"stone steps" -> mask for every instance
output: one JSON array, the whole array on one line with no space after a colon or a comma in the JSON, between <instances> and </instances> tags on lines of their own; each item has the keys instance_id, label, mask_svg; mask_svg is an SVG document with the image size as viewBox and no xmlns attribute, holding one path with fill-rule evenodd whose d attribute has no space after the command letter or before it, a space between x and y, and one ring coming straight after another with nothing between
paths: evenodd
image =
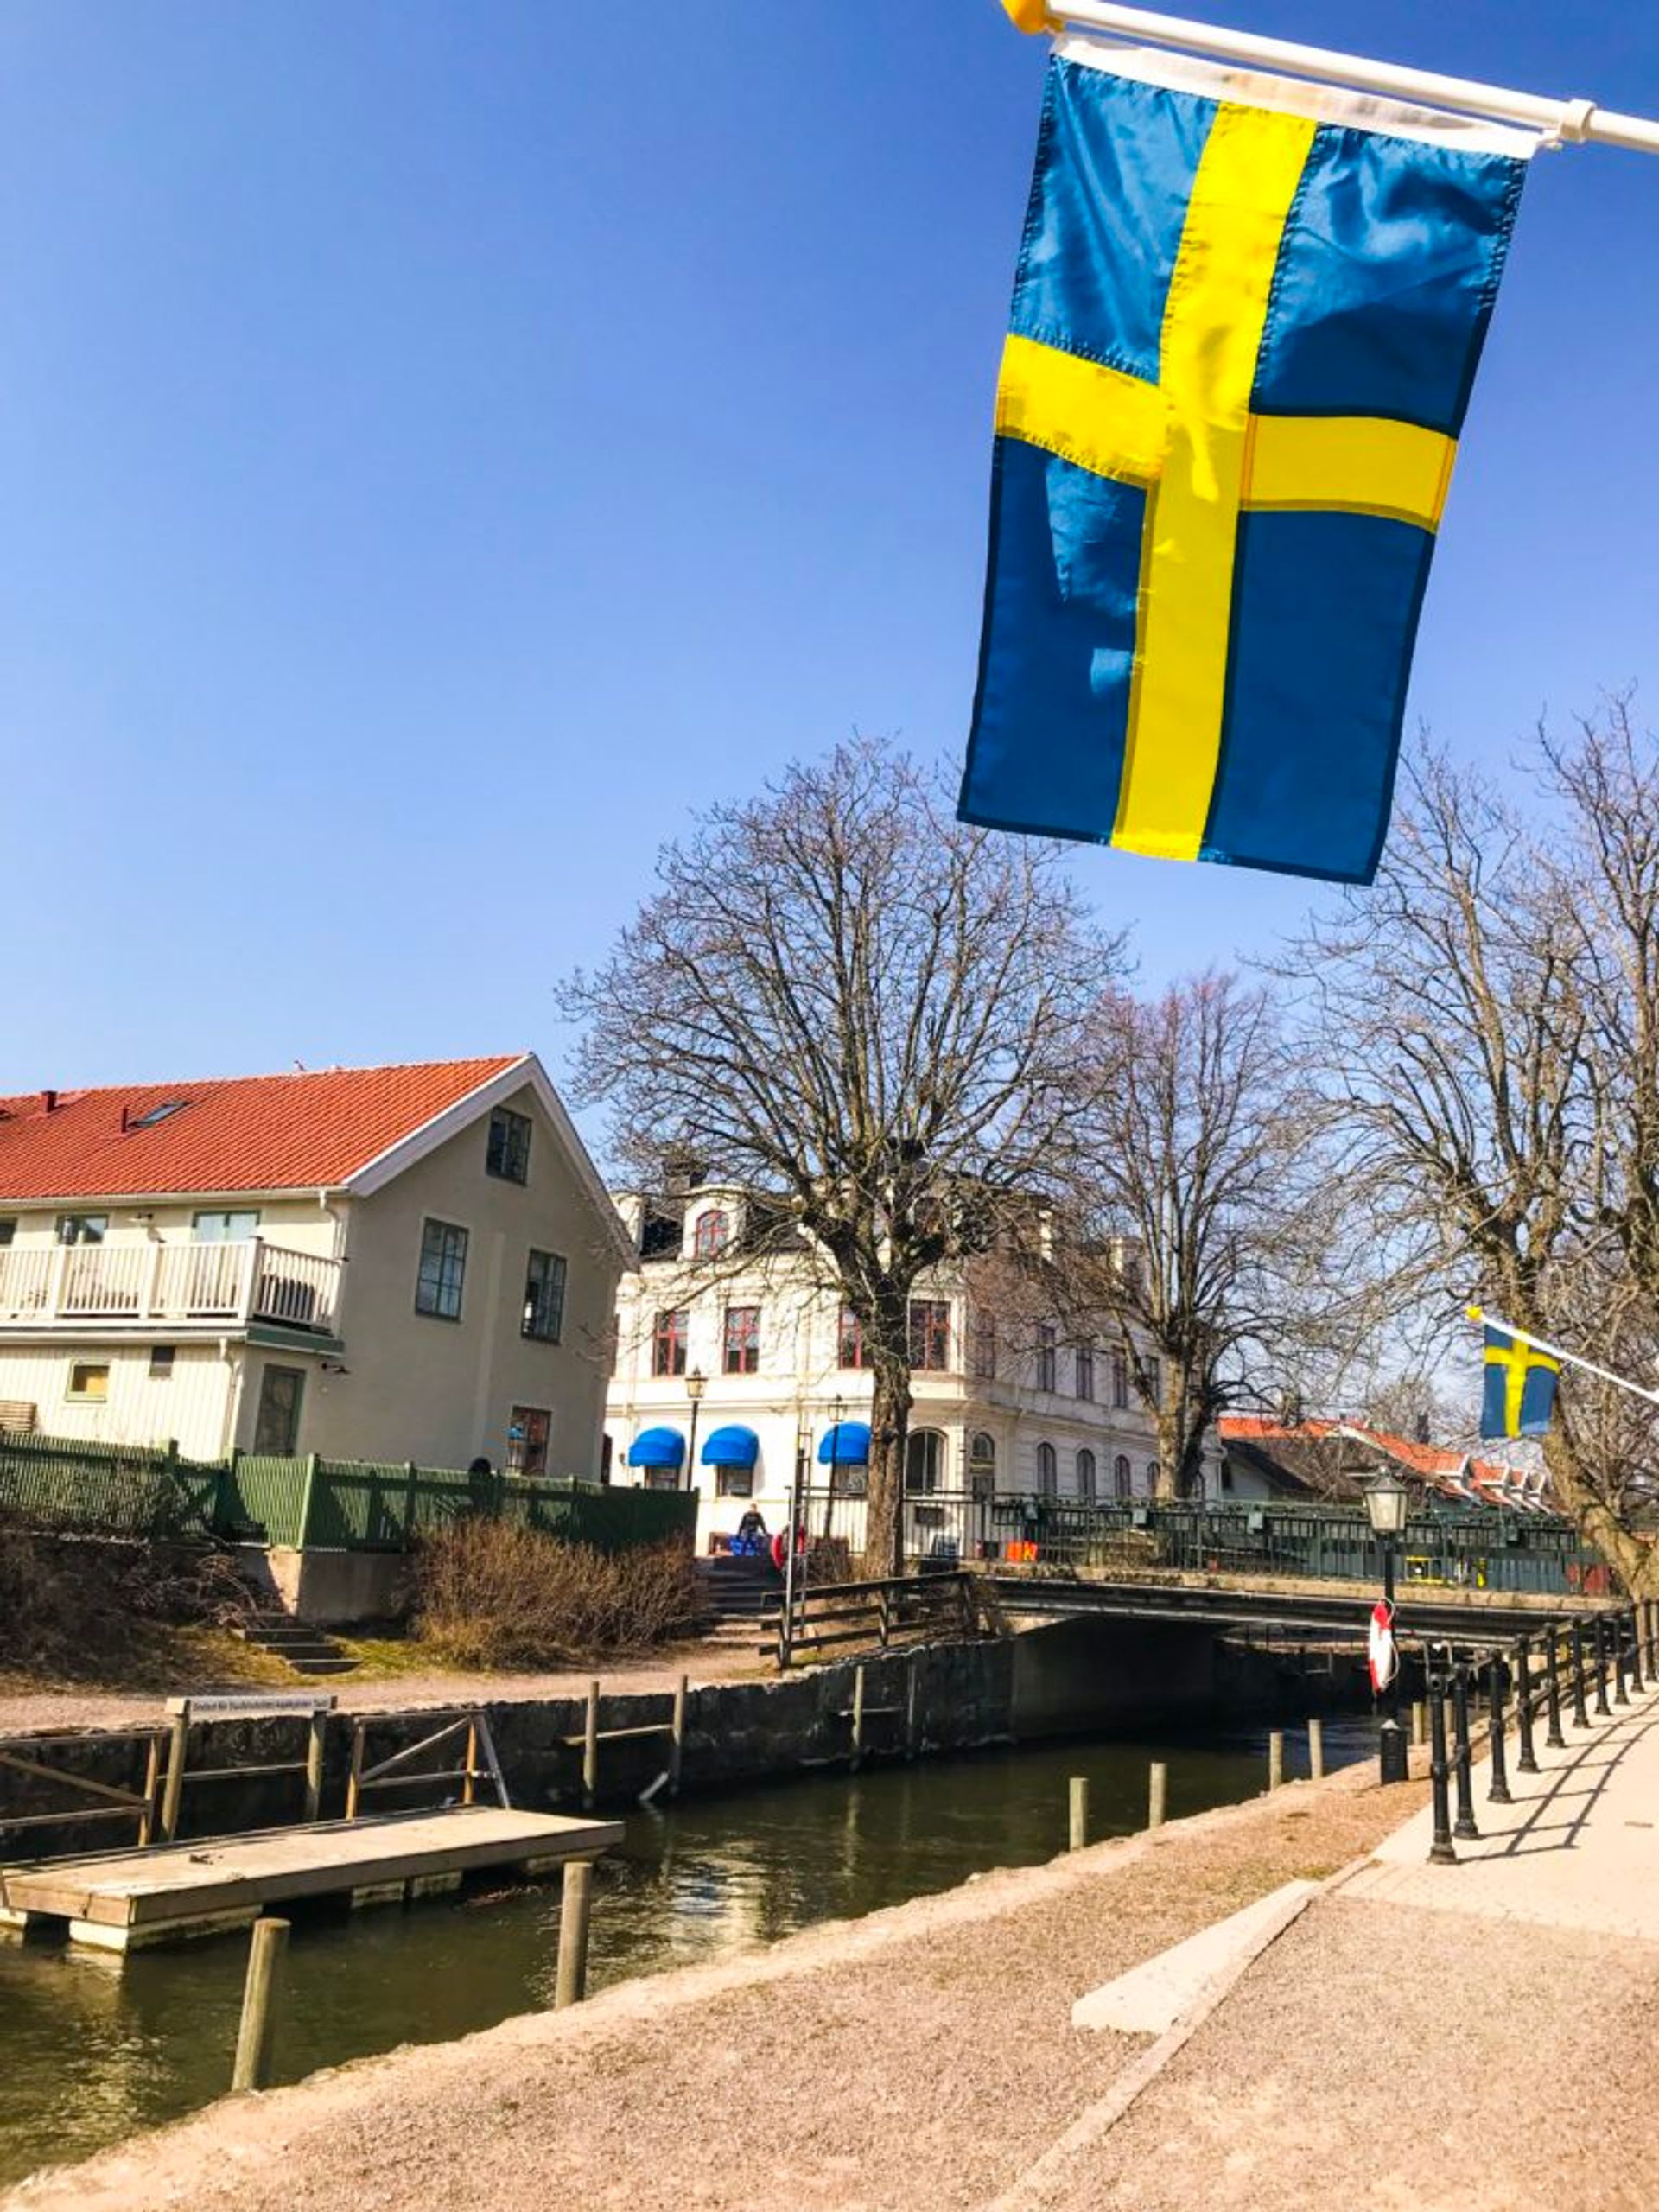
<instances>
[{"instance_id":1,"label":"stone steps","mask_svg":"<svg viewBox=\"0 0 1659 2212\"><path fill-rule=\"evenodd\" d=\"M337 1641L315 1627L281 1614L256 1614L246 1618L235 1631L245 1642L282 1660L304 1676L327 1676L351 1671L355 1663Z\"/></svg>"}]
</instances>

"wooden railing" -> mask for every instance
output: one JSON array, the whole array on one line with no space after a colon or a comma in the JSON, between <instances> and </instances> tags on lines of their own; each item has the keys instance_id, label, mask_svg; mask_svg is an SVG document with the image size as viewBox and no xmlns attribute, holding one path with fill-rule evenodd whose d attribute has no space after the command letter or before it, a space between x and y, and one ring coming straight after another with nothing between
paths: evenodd
<instances>
[{"instance_id":1,"label":"wooden railing","mask_svg":"<svg viewBox=\"0 0 1659 2212\"><path fill-rule=\"evenodd\" d=\"M336 1322L340 1263L334 1258L276 1246L257 1238L224 1242L114 1243L0 1249L0 1327L73 1326L89 1321L171 1324L188 1321L268 1322L333 1334Z\"/></svg>"},{"instance_id":2,"label":"wooden railing","mask_svg":"<svg viewBox=\"0 0 1659 2212\"><path fill-rule=\"evenodd\" d=\"M987 1624L981 1577L955 1570L923 1575L827 1585L803 1584L788 1601L781 1592L766 1597L762 1613L772 1631L761 1651L786 1670L800 1655L812 1656L842 1646L879 1647L939 1637L951 1638L983 1633Z\"/></svg>"}]
</instances>

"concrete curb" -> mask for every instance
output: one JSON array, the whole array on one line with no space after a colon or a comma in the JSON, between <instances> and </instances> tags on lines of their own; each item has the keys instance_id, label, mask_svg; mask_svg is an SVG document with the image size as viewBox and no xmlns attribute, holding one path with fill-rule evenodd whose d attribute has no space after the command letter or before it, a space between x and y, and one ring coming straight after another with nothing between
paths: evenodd
<instances>
[{"instance_id":1,"label":"concrete curb","mask_svg":"<svg viewBox=\"0 0 1659 2212\"><path fill-rule=\"evenodd\" d=\"M1075 2158L1107 2135L1231 1993L1255 1962L1313 1903L1342 1887L1371 1863L1370 1854L1352 1860L1323 1882L1306 1884L1283 1896L1276 1910L1259 1924L1248 1941L1205 1983L1185 2012L1118 2077L1107 2094L1091 2106L1009 2188L984 2208L982 2212L1037 2212L1067 2180Z\"/></svg>"}]
</instances>

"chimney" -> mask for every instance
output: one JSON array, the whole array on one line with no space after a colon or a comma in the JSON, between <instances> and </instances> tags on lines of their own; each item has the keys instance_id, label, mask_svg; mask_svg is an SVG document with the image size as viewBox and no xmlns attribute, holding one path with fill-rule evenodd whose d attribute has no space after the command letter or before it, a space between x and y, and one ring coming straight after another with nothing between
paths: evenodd
<instances>
[{"instance_id":1,"label":"chimney","mask_svg":"<svg viewBox=\"0 0 1659 2212\"><path fill-rule=\"evenodd\" d=\"M41 1098L43 1113L49 1116L56 1109L60 1096L56 1090L48 1089L41 1091Z\"/></svg>"}]
</instances>

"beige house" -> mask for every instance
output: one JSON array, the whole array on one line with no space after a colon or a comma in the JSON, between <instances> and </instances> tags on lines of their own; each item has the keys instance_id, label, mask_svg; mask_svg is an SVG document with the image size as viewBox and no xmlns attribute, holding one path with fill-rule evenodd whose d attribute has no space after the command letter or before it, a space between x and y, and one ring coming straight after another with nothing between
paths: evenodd
<instances>
[{"instance_id":1,"label":"beige house","mask_svg":"<svg viewBox=\"0 0 1659 2212\"><path fill-rule=\"evenodd\" d=\"M721 1548L752 1504L774 1533L786 1523L796 1472L806 1491L860 1493L868 1451L872 1385L856 1327L796 1231L769 1223L743 1191L705 1184L617 1198L636 1255L618 1300L618 1354L608 1399L607 1452L613 1480L700 1489L699 1548ZM1015 1517L976 1510L1000 1499L1147 1497L1154 1485L1156 1447L1150 1419L1134 1395L1124 1359L1104 1344L1065 1340L1057 1327L1019 1344L969 1298L960 1275L946 1272L922 1286L911 1307L913 1403L906 1451L907 1541L913 1550L1018 1529ZM1205 1452L1204 1484L1218 1493L1222 1465L1218 1447Z\"/></svg>"},{"instance_id":2,"label":"beige house","mask_svg":"<svg viewBox=\"0 0 1659 2212\"><path fill-rule=\"evenodd\" d=\"M556 1092L533 1054L481 1059L36 1094L0 1100L0 1422L54 1435L137 1443L175 1441L183 1456L216 1460L233 1449L466 1468L475 1457L529 1473L597 1475L615 1287L632 1255L618 1217Z\"/></svg>"}]
</instances>

